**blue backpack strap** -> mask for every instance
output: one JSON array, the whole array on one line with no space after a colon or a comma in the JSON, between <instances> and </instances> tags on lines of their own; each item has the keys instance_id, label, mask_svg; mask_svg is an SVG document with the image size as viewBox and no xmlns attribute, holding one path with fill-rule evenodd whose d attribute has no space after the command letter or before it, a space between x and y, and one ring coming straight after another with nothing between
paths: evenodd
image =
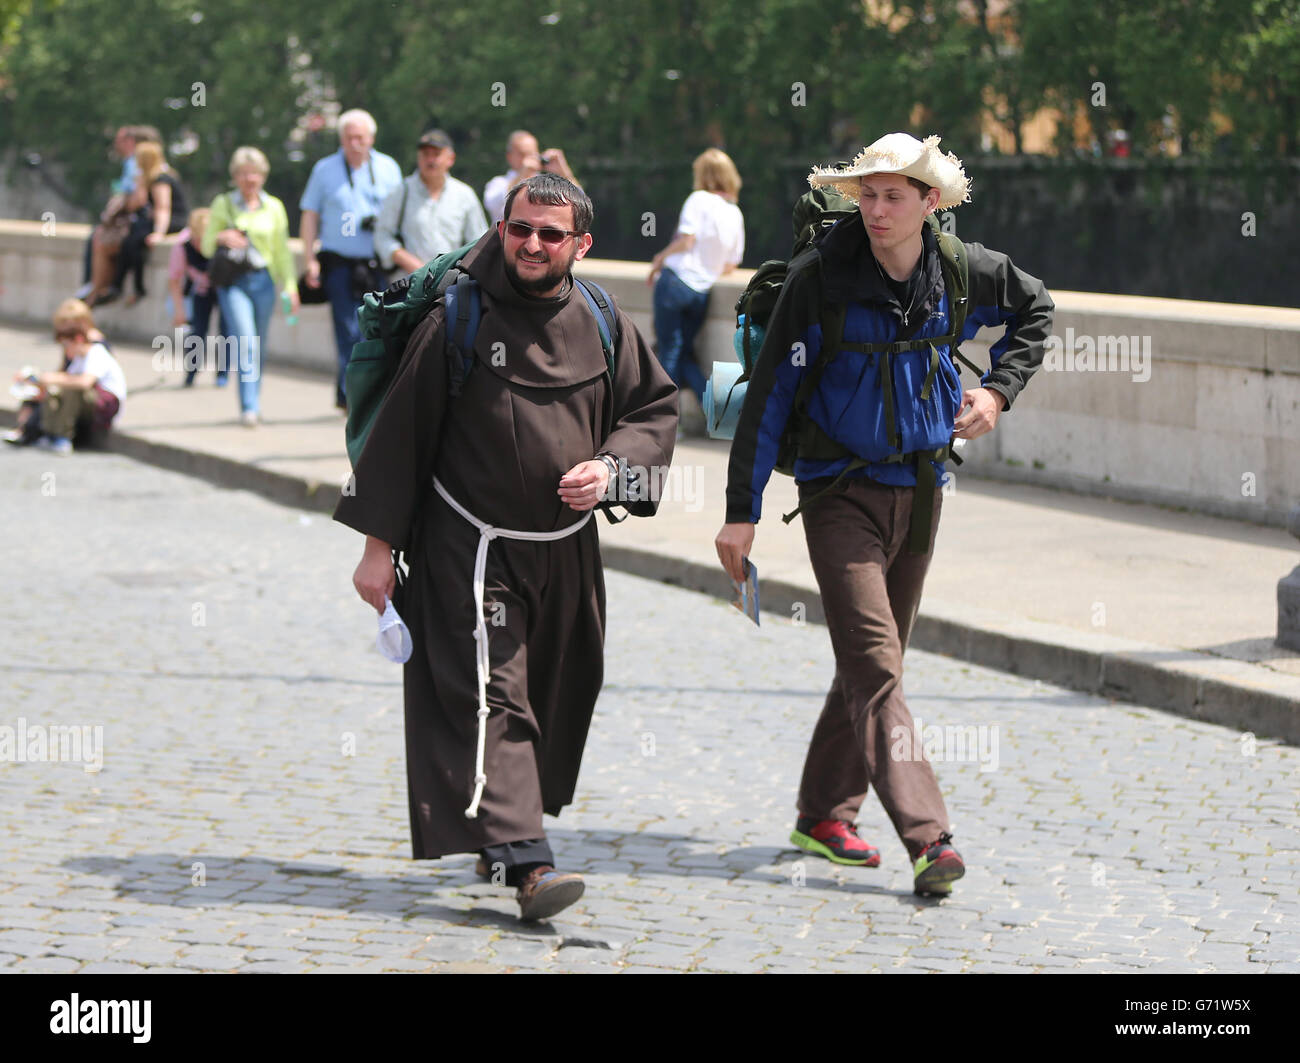
<instances>
[{"instance_id":1,"label":"blue backpack strap","mask_svg":"<svg viewBox=\"0 0 1300 1063\"><path fill-rule=\"evenodd\" d=\"M447 288L443 296L445 311L444 335L448 338L449 395L453 398L458 396L473 365L473 347L481 314L481 299L478 285L468 273L458 272L452 285Z\"/></svg>"},{"instance_id":2,"label":"blue backpack strap","mask_svg":"<svg viewBox=\"0 0 1300 1063\"><path fill-rule=\"evenodd\" d=\"M615 352L620 336L619 323L609 295L600 285L575 277L575 282L589 306L595 318L605 357L611 395L614 386ZM630 508L624 503L615 503L624 509L623 516L615 517L609 504L602 505L606 519L611 524L620 523L632 514ZM612 428L612 408L607 407L604 434L608 436Z\"/></svg>"},{"instance_id":3,"label":"blue backpack strap","mask_svg":"<svg viewBox=\"0 0 1300 1063\"><path fill-rule=\"evenodd\" d=\"M443 295L445 310L445 331L452 354L448 359L449 393L453 398L458 396L474 364L473 348L482 314L480 289L477 283L469 274L458 271L453 283L447 287ZM619 338L619 324L608 293L599 285L574 278L594 315L600 335L608 373L612 384L614 372L614 352Z\"/></svg>"},{"instance_id":4,"label":"blue backpack strap","mask_svg":"<svg viewBox=\"0 0 1300 1063\"><path fill-rule=\"evenodd\" d=\"M608 371L612 380L614 373L614 352L619 338L619 325L608 293L597 284L575 277L575 281L593 313L600 333Z\"/></svg>"}]
</instances>

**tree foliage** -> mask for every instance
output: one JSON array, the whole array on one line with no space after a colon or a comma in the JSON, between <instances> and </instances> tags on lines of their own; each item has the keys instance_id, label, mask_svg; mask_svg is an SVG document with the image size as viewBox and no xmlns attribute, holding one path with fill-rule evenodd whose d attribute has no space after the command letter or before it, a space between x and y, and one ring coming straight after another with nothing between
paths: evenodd
<instances>
[{"instance_id":1,"label":"tree foliage","mask_svg":"<svg viewBox=\"0 0 1300 1063\"><path fill-rule=\"evenodd\" d=\"M708 145L722 145L737 158L750 190L772 186L781 165L838 159L888 130L939 131L959 155L978 151L990 130L1009 130L1018 146L1023 125L1044 107L1062 111L1061 149L1079 148L1071 119L1082 115L1099 141L1117 127L1129 132L1137 156L1178 144L1185 154L1209 154L1229 139L1263 156L1295 155L1300 101L1300 0L868 0L545 0L496 0L490 5L424 0L315 0L69 0L32 6L27 0L0 0L0 136L24 153L38 153L90 208L98 204L113 169L107 154L114 126L128 121L156 124L177 153L172 160L200 200L225 185L228 154L241 143L257 144L272 160L271 190L293 205L311 162L337 145L326 117L344 107L365 106L380 123L379 147L410 166L417 132L434 123L445 127L458 142L458 174L478 184L500 169L504 140L513 128L531 128L546 145L562 145L583 180L619 172L623 188L689 191L689 158ZM639 192L607 208L634 212ZM1105 105L1095 104L1097 83L1105 85Z\"/></svg>"}]
</instances>

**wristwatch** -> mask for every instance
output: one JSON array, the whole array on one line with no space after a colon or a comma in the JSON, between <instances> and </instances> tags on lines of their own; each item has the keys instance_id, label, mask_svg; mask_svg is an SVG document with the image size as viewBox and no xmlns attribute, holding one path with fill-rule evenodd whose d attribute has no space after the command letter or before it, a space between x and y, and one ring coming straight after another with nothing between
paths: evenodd
<instances>
[{"instance_id":1,"label":"wristwatch","mask_svg":"<svg viewBox=\"0 0 1300 1063\"><path fill-rule=\"evenodd\" d=\"M609 471L610 483L612 484L616 483L619 473L619 462L617 458L607 453L597 454L597 459L604 463Z\"/></svg>"}]
</instances>

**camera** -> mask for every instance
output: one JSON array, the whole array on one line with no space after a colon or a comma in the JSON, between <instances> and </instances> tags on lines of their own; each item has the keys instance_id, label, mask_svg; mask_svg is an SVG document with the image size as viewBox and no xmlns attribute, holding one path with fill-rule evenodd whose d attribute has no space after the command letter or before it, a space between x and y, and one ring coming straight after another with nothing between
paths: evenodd
<instances>
[{"instance_id":1,"label":"camera","mask_svg":"<svg viewBox=\"0 0 1300 1063\"><path fill-rule=\"evenodd\" d=\"M377 215L364 215L360 221L360 230L368 232L373 231L375 226Z\"/></svg>"}]
</instances>

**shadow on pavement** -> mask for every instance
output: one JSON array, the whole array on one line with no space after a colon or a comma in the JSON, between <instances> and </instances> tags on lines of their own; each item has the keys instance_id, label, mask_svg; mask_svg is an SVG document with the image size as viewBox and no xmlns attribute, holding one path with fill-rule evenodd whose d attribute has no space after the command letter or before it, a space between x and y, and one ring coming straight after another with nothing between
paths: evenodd
<instances>
[{"instance_id":1,"label":"shadow on pavement","mask_svg":"<svg viewBox=\"0 0 1300 1063\"><path fill-rule=\"evenodd\" d=\"M473 854L451 855L418 870L385 875L363 874L338 863L221 855L202 851L185 855L161 852L116 856L83 856L62 861L64 869L115 880L116 893L124 900L195 910L251 904L330 908L355 913L382 913L402 920L425 919L456 926L494 929L531 937L555 936L556 932L545 924L521 924L514 913L514 890L484 881L475 873ZM795 887L790 874L774 867L790 860L806 861L806 854L792 847L748 846L712 852L698 850L717 843L696 837L635 832L550 830L562 865L570 868L581 854L584 875L625 873L632 877L709 877L727 881L892 897L905 906L925 907L937 902L860 880L843 881L817 874L818 866ZM625 844L636 848L636 859L618 856ZM464 908L444 903L455 896L469 902ZM673 849L690 864L675 865ZM611 859L604 861L595 851L606 848ZM854 875L863 869L844 869ZM805 868L822 862L807 861ZM599 889L588 896L601 897Z\"/></svg>"}]
</instances>

